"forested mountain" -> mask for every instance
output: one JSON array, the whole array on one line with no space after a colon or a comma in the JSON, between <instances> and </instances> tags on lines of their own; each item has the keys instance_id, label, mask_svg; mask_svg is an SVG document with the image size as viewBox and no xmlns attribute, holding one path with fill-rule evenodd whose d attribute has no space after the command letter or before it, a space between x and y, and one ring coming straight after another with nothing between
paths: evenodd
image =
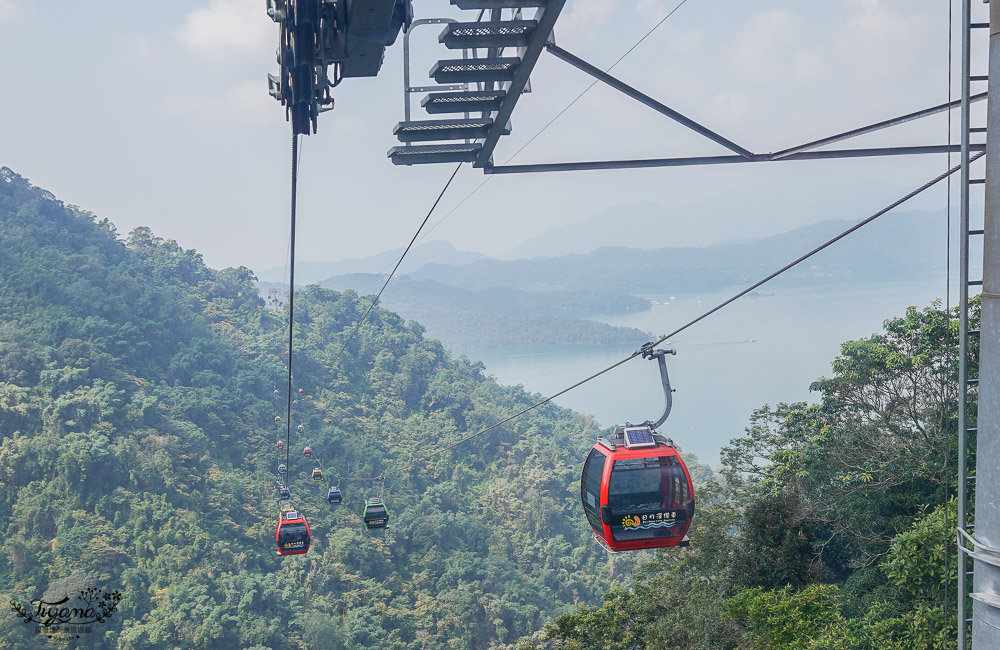
<instances>
[{"instance_id":1,"label":"forested mountain","mask_svg":"<svg viewBox=\"0 0 1000 650\"><path fill-rule=\"evenodd\" d=\"M630 557L608 557L593 543L578 504L579 463L597 432L590 419L548 404L430 460L419 459L526 406L538 397L488 380L481 365L452 357L417 324L377 308L342 355L337 353L368 304L354 293L311 287L297 294L293 365L298 406L294 411L289 476L294 505L308 517L314 540L307 556L275 557L277 439L286 433L273 419L285 411L283 350L288 312L265 309L248 269L207 269L199 255L140 227L122 239L110 223L60 201L6 168L0 174L0 514L4 523L0 591L10 605L57 599L90 588L123 592L117 611L85 633L87 648L488 648L514 643L575 603L598 602L600 593L624 576ZM390 528L382 533L367 532L358 516L364 499L376 488L371 482L342 480L346 505L334 510L325 503L326 485L308 480L313 464L299 452L306 443L325 461L327 473L368 478L386 471ZM0 648L39 648L37 630L12 611L0 619Z\"/></svg>"},{"instance_id":2,"label":"forested mountain","mask_svg":"<svg viewBox=\"0 0 1000 650\"><path fill-rule=\"evenodd\" d=\"M593 542L579 506L580 461L597 433L592 420L548 403L453 450L445 447L533 403L538 397L484 378L483 366L454 358L416 324L377 308L341 356L339 351L368 304L356 294L312 286L297 294L290 475L293 504L309 518L314 543L307 555L281 558L274 555L276 440L287 432L273 421L285 412L286 312L265 308L249 269L208 269L197 254L140 227L122 239L110 223L60 201L6 168L0 177L0 506L5 528L0 564L0 592L11 609L0 620L0 648L40 648L46 627L24 621L38 600L52 603L90 589L121 593L113 613L72 638L43 639L55 647L138 648L817 648L953 648L954 565L944 560L955 522L954 501L957 318L934 305L886 322L885 332L843 345L830 376L813 384L820 403L764 405L725 450L717 481L702 467L690 548L607 556ZM300 455L307 443L325 463L328 476L371 477L386 471L390 529L368 533L358 516L364 497L376 490L372 481L340 479L346 505L332 510L325 502L326 484L308 479L315 462Z\"/></svg>"}]
</instances>

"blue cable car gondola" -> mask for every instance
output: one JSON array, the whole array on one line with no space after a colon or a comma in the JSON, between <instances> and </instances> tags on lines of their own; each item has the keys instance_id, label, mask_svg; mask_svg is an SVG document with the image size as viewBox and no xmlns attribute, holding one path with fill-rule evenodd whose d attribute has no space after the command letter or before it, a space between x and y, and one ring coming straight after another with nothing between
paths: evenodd
<instances>
[{"instance_id":1,"label":"blue cable car gondola","mask_svg":"<svg viewBox=\"0 0 1000 650\"><path fill-rule=\"evenodd\" d=\"M343 496L339 486L331 486L328 491L327 501L333 508L342 504Z\"/></svg>"},{"instance_id":2,"label":"blue cable car gondola","mask_svg":"<svg viewBox=\"0 0 1000 650\"><path fill-rule=\"evenodd\" d=\"M286 501L290 499L290 491L288 487L283 485L278 488L278 492L279 500Z\"/></svg>"}]
</instances>

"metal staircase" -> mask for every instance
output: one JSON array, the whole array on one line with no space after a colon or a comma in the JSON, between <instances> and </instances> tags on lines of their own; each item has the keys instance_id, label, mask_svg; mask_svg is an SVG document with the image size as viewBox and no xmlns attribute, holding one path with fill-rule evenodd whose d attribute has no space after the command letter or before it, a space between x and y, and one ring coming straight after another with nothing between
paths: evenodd
<instances>
[{"instance_id":1,"label":"metal staircase","mask_svg":"<svg viewBox=\"0 0 1000 650\"><path fill-rule=\"evenodd\" d=\"M478 21L470 22L435 20L445 25L437 40L450 50L461 50L466 54L461 58L440 59L431 69L429 75L440 87L419 88L428 92L420 104L430 115L463 114L465 118L418 120L409 120L409 93L418 90L408 85L408 57L405 62L406 119L395 126L393 133L405 145L389 149L388 156L394 164L404 165L449 162L471 162L477 167L491 167L493 151L500 137L510 133L510 117L521 94L526 91L530 74L550 34L566 0L451 0L451 4L463 10L479 10ZM528 20L522 16L523 9L534 9L534 15ZM469 117L476 112L480 117Z\"/></svg>"}]
</instances>

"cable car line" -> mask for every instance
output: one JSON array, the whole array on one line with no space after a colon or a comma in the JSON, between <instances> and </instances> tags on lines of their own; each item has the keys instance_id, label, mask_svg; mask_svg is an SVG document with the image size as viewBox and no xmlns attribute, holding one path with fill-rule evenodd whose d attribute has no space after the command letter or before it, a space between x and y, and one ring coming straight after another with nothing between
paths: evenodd
<instances>
[{"instance_id":1,"label":"cable car line","mask_svg":"<svg viewBox=\"0 0 1000 650\"><path fill-rule=\"evenodd\" d=\"M288 355L287 370L286 436L286 443L285 447L286 459L285 466L289 465L291 418L293 358L294 291L296 227L297 177L298 137L294 132L292 136L291 159L291 192L290 215L289 287Z\"/></svg>"},{"instance_id":2,"label":"cable car line","mask_svg":"<svg viewBox=\"0 0 1000 650\"><path fill-rule=\"evenodd\" d=\"M463 163L459 163L438 195L430 209L392 270L389 274L380 290L354 328L347 340L341 347L330 366L335 366L337 362L357 333L378 301L384 290L395 274L403 260L414 244L429 219L457 174ZM294 246L293 248L293 260L294 258Z\"/></svg>"},{"instance_id":3,"label":"cable car line","mask_svg":"<svg viewBox=\"0 0 1000 650\"><path fill-rule=\"evenodd\" d=\"M298 134L292 133L291 159L290 247L289 252L289 306L287 362L287 385L285 463L279 467L278 507L279 505L278 520L275 532L275 541L278 556L299 555L307 553L310 546L311 537L307 521L301 512L296 511L289 502L291 497L287 479L289 461L293 395L292 379L293 375L294 313L294 283L297 191ZM276 416L274 421L280 424L280 417Z\"/></svg>"},{"instance_id":4,"label":"cable car line","mask_svg":"<svg viewBox=\"0 0 1000 650\"><path fill-rule=\"evenodd\" d=\"M951 254L951 183L950 178L946 185L946 225L945 258L945 325L950 328L951 323L950 312ZM943 620L948 621L950 616L948 590L950 579L951 541L949 532L944 534L945 578L942 582L942 604ZM953 39L952 33L953 17L953 3L948 0L947 41L947 87L948 103L952 103L952 61ZM950 490L946 481L943 497L942 507L944 514L944 531L951 531L948 506L950 499ZM945 444L943 468L942 472L947 481L949 474L949 462L951 450L951 436L945 436ZM952 110L947 112L947 144L952 145ZM950 151L947 155L946 169L951 166L952 157ZM948 397L946 388L944 397Z\"/></svg>"},{"instance_id":5,"label":"cable car line","mask_svg":"<svg viewBox=\"0 0 1000 650\"><path fill-rule=\"evenodd\" d=\"M947 178L961 169L961 165L956 165L866 218L852 226L726 300L667 334L663 334L655 340L648 342L630 355L558 392L528 406L505 418L457 441L439 448L419 458L392 469L382 472L379 476L365 477L339 477L343 481L373 481L382 480L387 475L399 473L482 435L527 413L604 374L640 356L647 356L657 346L687 329L825 249ZM986 152L980 152L970 157L970 163L984 156Z\"/></svg>"},{"instance_id":6,"label":"cable car line","mask_svg":"<svg viewBox=\"0 0 1000 650\"><path fill-rule=\"evenodd\" d=\"M596 78L580 93L553 117L504 162L503 166L507 165L567 111L599 82ZM603 71L609 72L613 69L642 43L688 1L682 0L673 9L649 30L612 64ZM427 231L428 235L463 205L469 199L495 176L489 175L436 223Z\"/></svg>"},{"instance_id":7,"label":"cable car line","mask_svg":"<svg viewBox=\"0 0 1000 650\"><path fill-rule=\"evenodd\" d=\"M806 260L847 236L950 176L961 169L961 165L956 165L870 216L842 232L759 281L670 333L661 335L662 336L651 344L655 346L672 337L747 294ZM985 155L984 150L970 157L970 163Z\"/></svg>"}]
</instances>

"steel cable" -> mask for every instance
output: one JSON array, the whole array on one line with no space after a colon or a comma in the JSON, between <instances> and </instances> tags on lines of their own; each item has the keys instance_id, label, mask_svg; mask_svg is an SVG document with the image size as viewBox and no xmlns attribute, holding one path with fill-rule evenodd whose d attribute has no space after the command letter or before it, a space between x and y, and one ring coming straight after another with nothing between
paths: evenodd
<instances>
[{"instance_id":1,"label":"steel cable","mask_svg":"<svg viewBox=\"0 0 1000 650\"><path fill-rule=\"evenodd\" d=\"M397 474L486 433L543 405L641 355L644 350L653 348L670 338L684 331L766 283L784 273L916 196L950 176L961 169L961 165L957 165L927 182L868 217L831 238L745 289L676 329L649 342L625 358L550 396L536 402L503 419L457 441L441 447L415 460L372 477L340 477L346 481L374 481L391 474ZM970 157L970 163L985 155L984 151Z\"/></svg>"}]
</instances>

